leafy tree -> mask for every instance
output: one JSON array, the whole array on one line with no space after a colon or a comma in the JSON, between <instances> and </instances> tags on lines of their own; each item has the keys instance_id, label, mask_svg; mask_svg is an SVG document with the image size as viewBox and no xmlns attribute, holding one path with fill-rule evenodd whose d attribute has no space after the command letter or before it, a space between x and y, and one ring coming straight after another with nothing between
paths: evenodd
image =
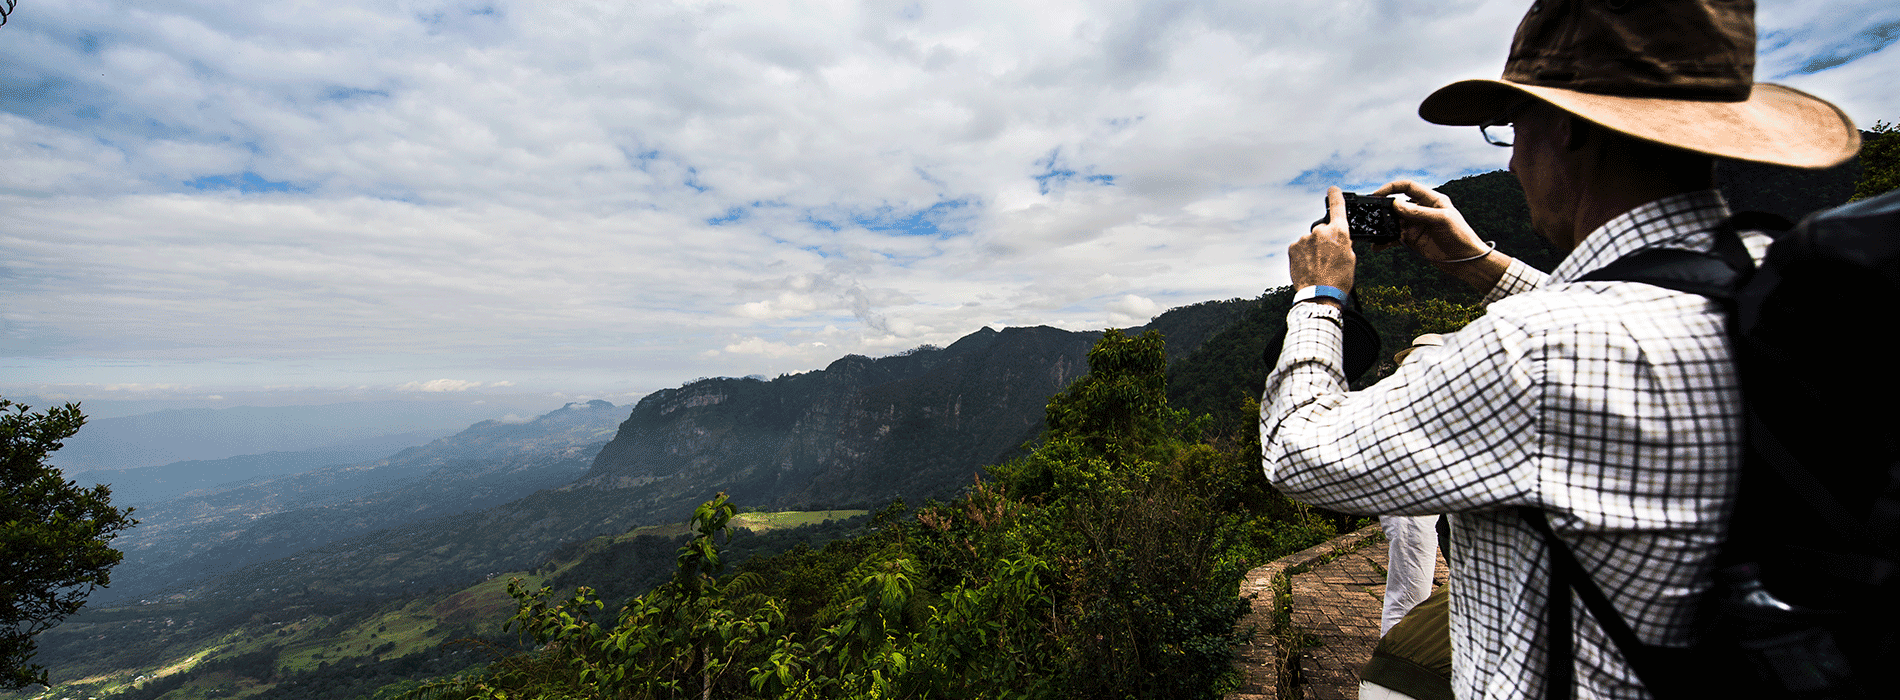
<instances>
[{"instance_id":1,"label":"leafy tree","mask_svg":"<svg viewBox=\"0 0 1900 700\"><path fill-rule=\"evenodd\" d=\"M1871 131L1863 133L1863 144L1859 154L1862 167L1862 175L1849 202L1879 195L1900 187L1900 126L1878 120Z\"/></svg>"},{"instance_id":2,"label":"leafy tree","mask_svg":"<svg viewBox=\"0 0 1900 700\"><path fill-rule=\"evenodd\" d=\"M0 398L0 486L6 493L0 500L0 549L7 562L0 576L0 688L15 689L48 682L46 668L29 663L36 652L34 637L80 609L93 589L109 585L109 571L123 556L107 544L120 532L135 525L130 508L119 510L110 505L108 486L80 487L47 463L47 456L81 428L85 419L75 403L51 409L42 414L29 413L30 407Z\"/></svg>"},{"instance_id":3,"label":"leafy tree","mask_svg":"<svg viewBox=\"0 0 1900 700\"><path fill-rule=\"evenodd\" d=\"M567 697L582 698L646 698L711 697L715 688L743 683L737 662L767 639L785 618L780 602L750 592L763 584L756 575L719 580L723 567L717 540L737 510L723 493L697 507L691 523L697 535L679 549L673 579L623 606L611 628L592 621L591 614L605 607L591 588L581 587L567 600L550 605L551 587L532 592L518 579L510 581L508 591L517 600L518 610L511 622L542 648L538 653L502 659L475 676L418 687L411 695L441 698Z\"/></svg>"}]
</instances>

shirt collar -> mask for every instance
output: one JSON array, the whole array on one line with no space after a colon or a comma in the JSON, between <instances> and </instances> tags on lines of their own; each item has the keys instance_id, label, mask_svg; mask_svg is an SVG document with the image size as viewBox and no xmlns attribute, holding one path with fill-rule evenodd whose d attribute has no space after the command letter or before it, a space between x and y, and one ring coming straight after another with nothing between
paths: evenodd
<instances>
[{"instance_id":1,"label":"shirt collar","mask_svg":"<svg viewBox=\"0 0 1900 700\"><path fill-rule=\"evenodd\" d=\"M1711 189L1674 195L1639 206L1612 219L1588 235L1550 274L1548 283L1569 282L1607 265L1630 252L1646 248L1665 247L1707 249L1708 241L1691 241L1690 237L1714 229L1730 216L1727 204L1719 191Z\"/></svg>"}]
</instances>

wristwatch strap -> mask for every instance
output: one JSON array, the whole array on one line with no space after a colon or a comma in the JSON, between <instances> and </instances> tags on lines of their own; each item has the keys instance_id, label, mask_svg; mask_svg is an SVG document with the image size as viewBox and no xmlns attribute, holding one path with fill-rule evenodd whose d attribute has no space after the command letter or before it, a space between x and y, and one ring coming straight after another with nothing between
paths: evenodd
<instances>
[{"instance_id":1,"label":"wristwatch strap","mask_svg":"<svg viewBox=\"0 0 1900 700\"><path fill-rule=\"evenodd\" d=\"M1292 301L1296 303L1324 298L1333 299L1343 307L1347 304L1348 296L1346 292L1334 287L1321 285L1314 285L1301 288L1295 292Z\"/></svg>"}]
</instances>

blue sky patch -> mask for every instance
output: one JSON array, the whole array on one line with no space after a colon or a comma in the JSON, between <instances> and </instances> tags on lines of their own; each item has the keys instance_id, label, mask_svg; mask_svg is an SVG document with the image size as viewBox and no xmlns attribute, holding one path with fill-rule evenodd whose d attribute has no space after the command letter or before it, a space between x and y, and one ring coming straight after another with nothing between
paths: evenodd
<instances>
[{"instance_id":1,"label":"blue sky patch","mask_svg":"<svg viewBox=\"0 0 1900 700\"><path fill-rule=\"evenodd\" d=\"M1320 190L1333 185L1338 185L1344 181L1347 176L1347 171L1336 167L1322 167L1305 170L1287 183L1288 185Z\"/></svg>"},{"instance_id":2,"label":"blue sky patch","mask_svg":"<svg viewBox=\"0 0 1900 700\"><path fill-rule=\"evenodd\" d=\"M821 218L808 212L803 218L805 222L811 224L813 227L835 232L842 230L842 226L830 220Z\"/></svg>"},{"instance_id":3,"label":"blue sky patch","mask_svg":"<svg viewBox=\"0 0 1900 700\"><path fill-rule=\"evenodd\" d=\"M756 200L747 204L729 207L722 215L705 219L708 225L719 226L738 222L751 217L753 210L770 207L786 207L783 202ZM806 221L814 221L809 216ZM837 230L834 226L833 230Z\"/></svg>"},{"instance_id":4,"label":"blue sky patch","mask_svg":"<svg viewBox=\"0 0 1900 700\"><path fill-rule=\"evenodd\" d=\"M324 99L332 101L346 101L363 98L376 97L386 98L390 96L388 92L381 90L373 90L343 87L329 88L324 94Z\"/></svg>"},{"instance_id":5,"label":"blue sky patch","mask_svg":"<svg viewBox=\"0 0 1900 700\"><path fill-rule=\"evenodd\" d=\"M974 204L973 200L965 198L940 201L925 209L902 214L891 208L884 208L872 214L852 216L852 221L867 230L915 236L945 237L963 231L955 225L964 217L958 215Z\"/></svg>"},{"instance_id":6,"label":"blue sky patch","mask_svg":"<svg viewBox=\"0 0 1900 700\"><path fill-rule=\"evenodd\" d=\"M622 145L620 150L631 166L643 172L648 172L652 163L661 157L661 153L656 149L637 152Z\"/></svg>"},{"instance_id":7,"label":"blue sky patch","mask_svg":"<svg viewBox=\"0 0 1900 700\"><path fill-rule=\"evenodd\" d=\"M293 191L300 192L307 191L307 188L294 186L290 181L268 181L250 170L234 176L230 175L207 176L184 182L186 186L202 191L221 190L237 190L242 193L275 192Z\"/></svg>"},{"instance_id":8,"label":"blue sky patch","mask_svg":"<svg viewBox=\"0 0 1900 700\"><path fill-rule=\"evenodd\" d=\"M1040 173L1031 176L1038 182L1039 193L1047 196L1053 190L1058 189L1070 182L1078 181L1101 186L1114 186L1116 176L1096 173L1092 165L1079 171L1068 164L1061 154L1061 146L1051 150L1047 156L1034 162L1035 166L1042 169Z\"/></svg>"},{"instance_id":9,"label":"blue sky patch","mask_svg":"<svg viewBox=\"0 0 1900 700\"><path fill-rule=\"evenodd\" d=\"M802 219L816 228L839 232L847 223L872 231L911 236L927 236L943 238L967 232L967 221L977 203L972 197L950 200L941 200L929 207L919 210L901 211L894 207L882 207L871 211L848 214L838 218L809 211Z\"/></svg>"},{"instance_id":10,"label":"blue sky patch","mask_svg":"<svg viewBox=\"0 0 1900 700\"><path fill-rule=\"evenodd\" d=\"M1389 182L1401 179L1409 179L1433 187L1443 183L1437 179L1444 174L1424 169L1405 169L1386 172L1369 179L1352 179L1365 176L1332 165L1323 165L1302 172L1288 182L1289 186L1301 187L1322 196L1327 186L1339 186L1342 190L1362 194L1368 194ZM1499 168L1469 170L1453 175L1449 179L1491 172Z\"/></svg>"},{"instance_id":11,"label":"blue sky patch","mask_svg":"<svg viewBox=\"0 0 1900 700\"><path fill-rule=\"evenodd\" d=\"M1887 48L1900 38L1900 19L1866 27L1852 36L1825 48L1809 57L1797 68L1781 75L1776 79L1784 79L1793 75L1815 73L1844 65Z\"/></svg>"},{"instance_id":12,"label":"blue sky patch","mask_svg":"<svg viewBox=\"0 0 1900 700\"><path fill-rule=\"evenodd\" d=\"M418 22L428 27L428 32L433 35L445 30L463 30L476 29L475 25L469 24L471 19L497 23L504 19L500 10L495 4L485 3L471 7L466 6L452 9L438 9L428 12L417 12L413 15Z\"/></svg>"},{"instance_id":13,"label":"blue sky patch","mask_svg":"<svg viewBox=\"0 0 1900 700\"><path fill-rule=\"evenodd\" d=\"M33 79L22 80L17 77L0 73L0 111L8 112L30 118L34 118L63 106L71 106L75 101L70 93L71 81L55 76L38 76Z\"/></svg>"}]
</instances>

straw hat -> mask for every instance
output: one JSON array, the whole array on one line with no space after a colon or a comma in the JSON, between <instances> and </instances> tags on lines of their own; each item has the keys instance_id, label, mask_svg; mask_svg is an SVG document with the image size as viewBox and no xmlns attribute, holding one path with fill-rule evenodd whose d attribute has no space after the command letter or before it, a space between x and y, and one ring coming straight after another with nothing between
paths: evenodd
<instances>
[{"instance_id":1,"label":"straw hat","mask_svg":"<svg viewBox=\"0 0 1900 700\"><path fill-rule=\"evenodd\" d=\"M1541 0L1534 3L1518 27L1501 80L1463 80L1438 89L1418 107L1422 118L1442 125L1471 126L1496 118L1528 95L1591 122L1634 137L1717 157L1807 168L1830 168L1856 155L1861 135L1848 117L1835 105L1790 87L1753 82L1755 55L1754 1L1750 0Z\"/></svg>"},{"instance_id":2,"label":"straw hat","mask_svg":"<svg viewBox=\"0 0 1900 700\"><path fill-rule=\"evenodd\" d=\"M1418 349L1422 347L1443 345L1443 338L1441 334L1427 333L1416 337L1411 345L1395 353L1393 360L1397 364L1402 365Z\"/></svg>"}]
</instances>

